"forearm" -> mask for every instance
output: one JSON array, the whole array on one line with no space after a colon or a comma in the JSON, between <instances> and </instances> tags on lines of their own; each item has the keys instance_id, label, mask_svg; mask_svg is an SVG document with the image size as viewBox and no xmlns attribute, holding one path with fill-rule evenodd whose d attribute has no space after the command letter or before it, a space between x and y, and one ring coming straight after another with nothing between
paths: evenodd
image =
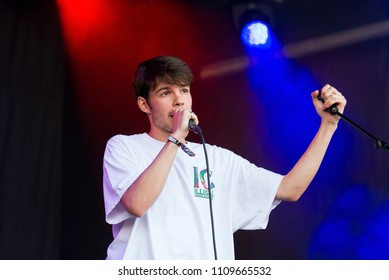
<instances>
[{"instance_id":1,"label":"forearm","mask_svg":"<svg viewBox=\"0 0 389 280\"><path fill-rule=\"evenodd\" d=\"M321 164L332 137L336 129L337 125L324 122L323 121L317 133L309 146L303 155L287 175L282 180L276 197L281 200L292 201L297 201L305 191L315 176Z\"/></svg>"},{"instance_id":2,"label":"forearm","mask_svg":"<svg viewBox=\"0 0 389 280\"><path fill-rule=\"evenodd\" d=\"M137 217L143 216L156 200L162 191L165 184L172 165L178 149L178 146L170 142L167 142L155 159L133 183L124 194L122 197L121 202L125 209L131 214Z\"/></svg>"}]
</instances>

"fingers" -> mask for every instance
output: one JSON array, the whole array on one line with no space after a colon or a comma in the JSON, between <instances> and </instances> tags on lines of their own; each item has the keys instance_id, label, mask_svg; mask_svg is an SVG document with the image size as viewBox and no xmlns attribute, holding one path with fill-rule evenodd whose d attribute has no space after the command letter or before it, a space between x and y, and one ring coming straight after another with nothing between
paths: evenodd
<instances>
[{"instance_id":1,"label":"fingers","mask_svg":"<svg viewBox=\"0 0 389 280\"><path fill-rule=\"evenodd\" d=\"M334 87L328 84L327 84L321 89L320 93L321 97L324 101L324 109L326 109L330 107L334 104L336 104L338 108L339 107L344 108L346 104L346 100L342 94ZM318 96L317 94L316 97Z\"/></svg>"},{"instance_id":2,"label":"fingers","mask_svg":"<svg viewBox=\"0 0 389 280\"><path fill-rule=\"evenodd\" d=\"M193 120L195 124L199 123L197 115L192 111L188 109L178 108L174 110L173 115L173 131L175 131L179 130L182 132L188 132L188 128L189 120Z\"/></svg>"},{"instance_id":3,"label":"fingers","mask_svg":"<svg viewBox=\"0 0 389 280\"><path fill-rule=\"evenodd\" d=\"M188 109L178 108L174 111L174 116L178 119L182 120L183 122L187 121L186 122L190 120L190 119L194 120L196 124L198 123L198 119L196 114L192 111Z\"/></svg>"},{"instance_id":4,"label":"fingers","mask_svg":"<svg viewBox=\"0 0 389 280\"><path fill-rule=\"evenodd\" d=\"M317 98L319 94L319 90L316 90L311 93L312 97L312 98L316 99Z\"/></svg>"},{"instance_id":5,"label":"fingers","mask_svg":"<svg viewBox=\"0 0 389 280\"><path fill-rule=\"evenodd\" d=\"M322 88L320 93L322 98L323 98L325 102L330 98L334 96L336 93L340 94L336 89L328 84L327 84Z\"/></svg>"},{"instance_id":6,"label":"fingers","mask_svg":"<svg viewBox=\"0 0 389 280\"><path fill-rule=\"evenodd\" d=\"M331 108L336 107L338 113L343 113L345 107L347 102L344 96L334 87L328 84L325 84L320 91L316 90L310 94L313 98L313 102L317 112L322 119L326 120L330 123L335 123L341 118L332 112L336 109Z\"/></svg>"},{"instance_id":7,"label":"fingers","mask_svg":"<svg viewBox=\"0 0 389 280\"><path fill-rule=\"evenodd\" d=\"M192 119L195 123L196 124L198 125L199 123L198 117L197 116L194 112L190 110L191 111L189 111L191 115L190 114L190 119Z\"/></svg>"}]
</instances>

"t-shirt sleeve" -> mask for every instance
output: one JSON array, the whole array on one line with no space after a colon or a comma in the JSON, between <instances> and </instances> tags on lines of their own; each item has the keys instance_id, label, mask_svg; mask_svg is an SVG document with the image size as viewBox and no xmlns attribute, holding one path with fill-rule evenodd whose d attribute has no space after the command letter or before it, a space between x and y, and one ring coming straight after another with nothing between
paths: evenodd
<instances>
[{"instance_id":1,"label":"t-shirt sleeve","mask_svg":"<svg viewBox=\"0 0 389 280\"><path fill-rule=\"evenodd\" d=\"M103 185L106 220L108 224L117 224L133 216L126 211L120 202L120 200L124 193L140 174L139 168L135 161L136 157L133 156L131 151L120 136L113 136L107 143L104 155L103 164Z\"/></svg>"},{"instance_id":2,"label":"t-shirt sleeve","mask_svg":"<svg viewBox=\"0 0 389 280\"><path fill-rule=\"evenodd\" d=\"M266 229L268 222L270 213L281 201L275 199L276 193L283 177L284 176L255 165L243 158L235 155L232 160L233 164L234 175L231 193L232 215L232 223L234 231L241 229L251 230L256 229Z\"/></svg>"}]
</instances>

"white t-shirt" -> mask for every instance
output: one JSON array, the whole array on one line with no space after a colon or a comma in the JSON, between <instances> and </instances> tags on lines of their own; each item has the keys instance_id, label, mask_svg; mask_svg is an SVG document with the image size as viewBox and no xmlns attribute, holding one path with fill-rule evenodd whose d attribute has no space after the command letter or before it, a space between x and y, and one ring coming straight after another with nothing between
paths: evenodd
<instances>
[{"instance_id":1,"label":"white t-shirt","mask_svg":"<svg viewBox=\"0 0 389 280\"><path fill-rule=\"evenodd\" d=\"M120 198L137 177L150 165L165 144L150 137L147 133L129 136L117 135L108 140L104 157L104 176L103 181L106 218L107 223L112 224L114 238L107 251L107 259L158 259L162 260L173 259L214 259L206 167L206 163L202 144L188 142L187 146L197 155L192 158L179 148L162 192L156 201L143 217L137 218L128 213L120 203ZM262 229L266 228L271 210L279 203L274 197L283 176L258 167L232 152L225 149L206 144L209 161L213 212L215 228L215 236L218 259L234 259L234 250L233 233L240 229Z\"/></svg>"}]
</instances>

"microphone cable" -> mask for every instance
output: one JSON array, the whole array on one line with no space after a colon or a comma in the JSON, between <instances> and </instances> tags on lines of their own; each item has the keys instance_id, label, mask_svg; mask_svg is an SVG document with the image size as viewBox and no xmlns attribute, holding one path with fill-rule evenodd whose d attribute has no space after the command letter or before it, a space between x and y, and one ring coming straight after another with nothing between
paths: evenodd
<instances>
[{"instance_id":1,"label":"microphone cable","mask_svg":"<svg viewBox=\"0 0 389 280\"><path fill-rule=\"evenodd\" d=\"M208 157L205 141L202 131L198 125L194 124L193 120L189 120L189 129L196 133L197 134L199 134L201 138L205 157L207 172L208 193L209 203L210 217L211 223L212 237L213 245L214 259L217 260L216 237L215 239L215 227L214 223L213 210L212 193L211 190L210 173Z\"/></svg>"}]
</instances>

